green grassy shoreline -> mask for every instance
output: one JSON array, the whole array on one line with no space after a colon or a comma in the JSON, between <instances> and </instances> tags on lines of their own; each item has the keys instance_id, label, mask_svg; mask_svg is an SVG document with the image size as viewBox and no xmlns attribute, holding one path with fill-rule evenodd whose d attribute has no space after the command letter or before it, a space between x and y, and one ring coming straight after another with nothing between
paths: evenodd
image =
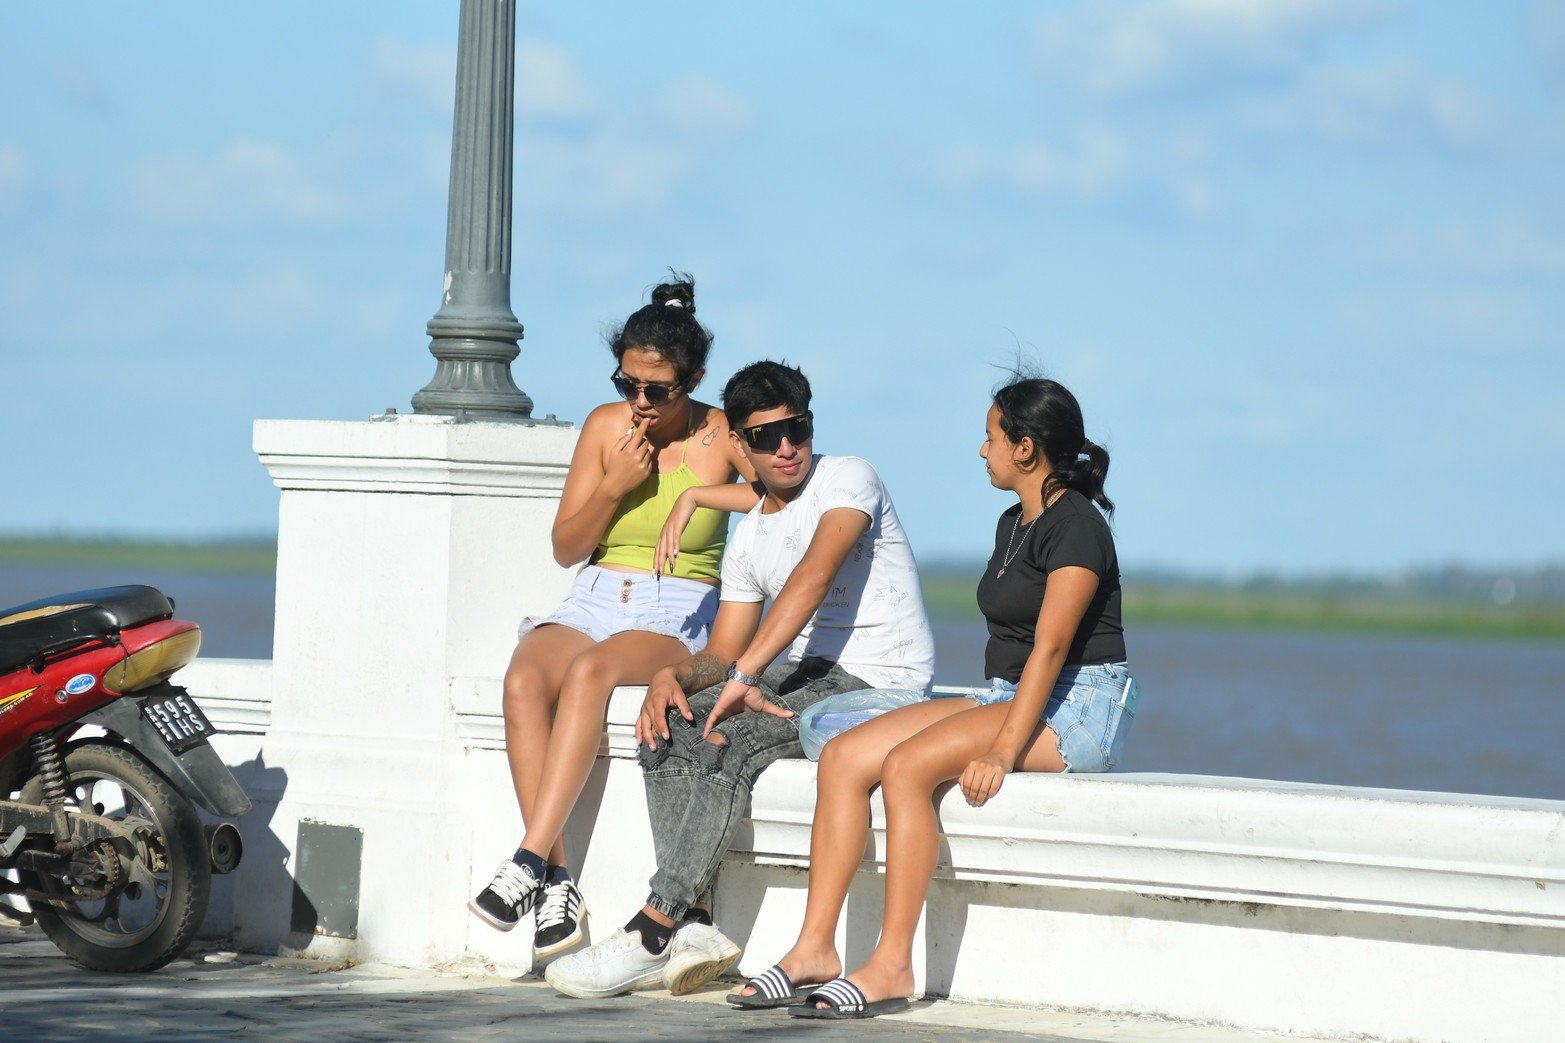
<instances>
[{"instance_id":1,"label":"green grassy shoreline","mask_svg":"<svg viewBox=\"0 0 1565 1043\"><path fill-rule=\"evenodd\" d=\"M1555 642L1565 641L1565 605L1497 605L1465 600L1418 600L1379 596L1348 597L1335 595L1258 592L1200 586L1164 586L1126 583L1124 594L1125 625L1189 626L1444 637L1483 637ZM934 574L923 579L926 604L934 619L980 619L975 600L976 579Z\"/></svg>"},{"instance_id":2,"label":"green grassy shoreline","mask_svg":"<svg viewBox=\"0 0 1565 1043\"><path fill-rule=\"evenodd\" d=\"M271 574L276 570L276 541L260 538L241 538L207 541L148 541L112 538L0 537L0 564L50 565L93 568L151 568L223 574Z\"/></svg>"},{"instance_id":3,"label":"green grassy shoreline","mask_svg":"<svg viewBox=\"0 0 1565 1043\"><path fill-rule=\"evenodd\" d=\"M1532 603L1503 606L1473 598L1408 598L1379 593L1347 595L1270 589L1259 591L1203 584L1157 584L1126 582L1124 611L1127 626L1154 625L1514 639L1553 642L1565 641L1565 605ZM275 571L276 544L267 538L240 538L211 541L149 541L110 538L16 537L0 537L0 563L87 568L142 568L239 575L269 575ZM925 601L933 619L979 621L975 599L976 574L942 568L926 571L923 578Z\"/></svg>"}]
</instances>

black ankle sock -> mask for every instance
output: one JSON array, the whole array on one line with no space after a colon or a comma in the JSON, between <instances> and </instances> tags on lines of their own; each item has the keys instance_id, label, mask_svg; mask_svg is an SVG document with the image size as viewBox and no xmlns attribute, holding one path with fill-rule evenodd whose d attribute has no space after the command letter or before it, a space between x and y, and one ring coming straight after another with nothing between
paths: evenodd
<instances>
[{"instance_id":1,"label":"black ankle sock","mask_svg":"<svg viewBox=\"0 0 1565 1043\"><path fill-rule=\"evenodd\" d=\"M567 866L548 863L544 882L548 887L564 882L571 882L572 878Z\"/></svg>"},{"instance_id":2,"label":"black ankle sock","mask_svg":"<svg viewBox=\"0 0 1565 1043\"><path fill-rule=\"evenodd\" d=\"M662 955L673 932L673 927L663 925L652 918L643 910L637 913L625 927L626 932L640 933L643 946L650 955Z\"/></svg>"},{"instance_id":3,"label":"black ankle sock","mask_svg":"<svg viewBox=\"0 0 1565 1043\"><path fill-rule=\"evenodd\" d=\"M699 923L708 926L714 926L714 921L712 915L709 909L701 907L692 907L686 911L682 919L685 921Z\"/></svg>"},{"instance_id":4,"label":"black ankle sock","mask_svg":"<svg viewBox=\"0 0 1565 1043\"><path fill-rule=\"evenodd\" d=\"M529 869L536 880L543 881L546 875L546 863L545 858L519 847L513 856L512 861L519 866Z\"/></svg>"}]
</instances>

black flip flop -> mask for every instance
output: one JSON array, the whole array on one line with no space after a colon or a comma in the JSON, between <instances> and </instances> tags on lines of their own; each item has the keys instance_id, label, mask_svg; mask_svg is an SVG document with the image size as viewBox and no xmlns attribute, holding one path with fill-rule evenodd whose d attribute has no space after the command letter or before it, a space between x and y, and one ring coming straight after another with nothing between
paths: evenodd
<instances>
[{"instance_id":1,"label":"black flip flop","mask_svg":"<svg viewBox=\"0 0 1565 1043\"><path fill-rule=\"evenodd\" d=\"M838 977L805 996L803 1005L788 1010L791 1017L828 1020L866 1019L910 1009L911 1003L907 998L901 997L870 1002L859 988L846 978ZM829 1005L823 1008L814 1006L817 1001L824 1001Z\"/></svg>"},{"instance_id":2,"label":"black flip flop","mask_svg":"<svg viewBox=\"0 0 1565 1043\"><path fill-rule=\"evenodd\" d=\"M785 971L777 964L761 974L748 980L743 987L754 988L755 992L749 995L738 993L731 994L726 997L727 1002L741 1009L769 1009L794 1006L804 1001L805 997L822 986L815 984L795 986Z\"/></svg>"}]
</instances>

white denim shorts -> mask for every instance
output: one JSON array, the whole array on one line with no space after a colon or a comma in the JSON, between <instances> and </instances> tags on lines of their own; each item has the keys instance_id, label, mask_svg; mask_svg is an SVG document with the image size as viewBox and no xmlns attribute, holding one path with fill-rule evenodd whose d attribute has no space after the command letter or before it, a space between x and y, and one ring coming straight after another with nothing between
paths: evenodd
<instances>
[{"instance_id":1,"label":"white denim shorts","mask_svg":"<svg viewBox=\"0 0 1565 1043\"><path fill-rule=\"evenodd\" d=\"M599 642L619 633L638 631L678 638L694 654L706 646L720 597L717 586L678 577L657 578L650 574L618 572L591 565L581 571L564 601L547 617L525 617L518 629L519 639L541 625L556 624L572 628Z\"/></svg>"}]
</instances>

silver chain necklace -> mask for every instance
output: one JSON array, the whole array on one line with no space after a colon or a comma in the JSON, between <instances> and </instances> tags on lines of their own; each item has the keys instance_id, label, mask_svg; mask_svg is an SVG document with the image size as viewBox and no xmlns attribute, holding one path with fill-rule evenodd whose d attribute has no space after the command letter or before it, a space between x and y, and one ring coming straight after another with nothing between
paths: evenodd
<instances>
[{"instance_id":1,"label":"silver chain necklace","mask_svg":"<svg viewBox=\"0 0 1565 1043\"><path fill-rule=\"evenodd\" d=\"M1003 576L1007 568L1016 555L1025 544L1027 534L1023 534L1022 540L1013 553L1012 548L1018 529L1020 516L1024 512L1020 511L1013 521L1013 529L1008 540L1006 553L1003 559L1001 567L996 571L996 578ZM1052 498L1046 501L1039 513L1028 525L1028 534L1031 529L1043 515L1063 494L1063 489Z\"/></svg>"}]
</instances>

